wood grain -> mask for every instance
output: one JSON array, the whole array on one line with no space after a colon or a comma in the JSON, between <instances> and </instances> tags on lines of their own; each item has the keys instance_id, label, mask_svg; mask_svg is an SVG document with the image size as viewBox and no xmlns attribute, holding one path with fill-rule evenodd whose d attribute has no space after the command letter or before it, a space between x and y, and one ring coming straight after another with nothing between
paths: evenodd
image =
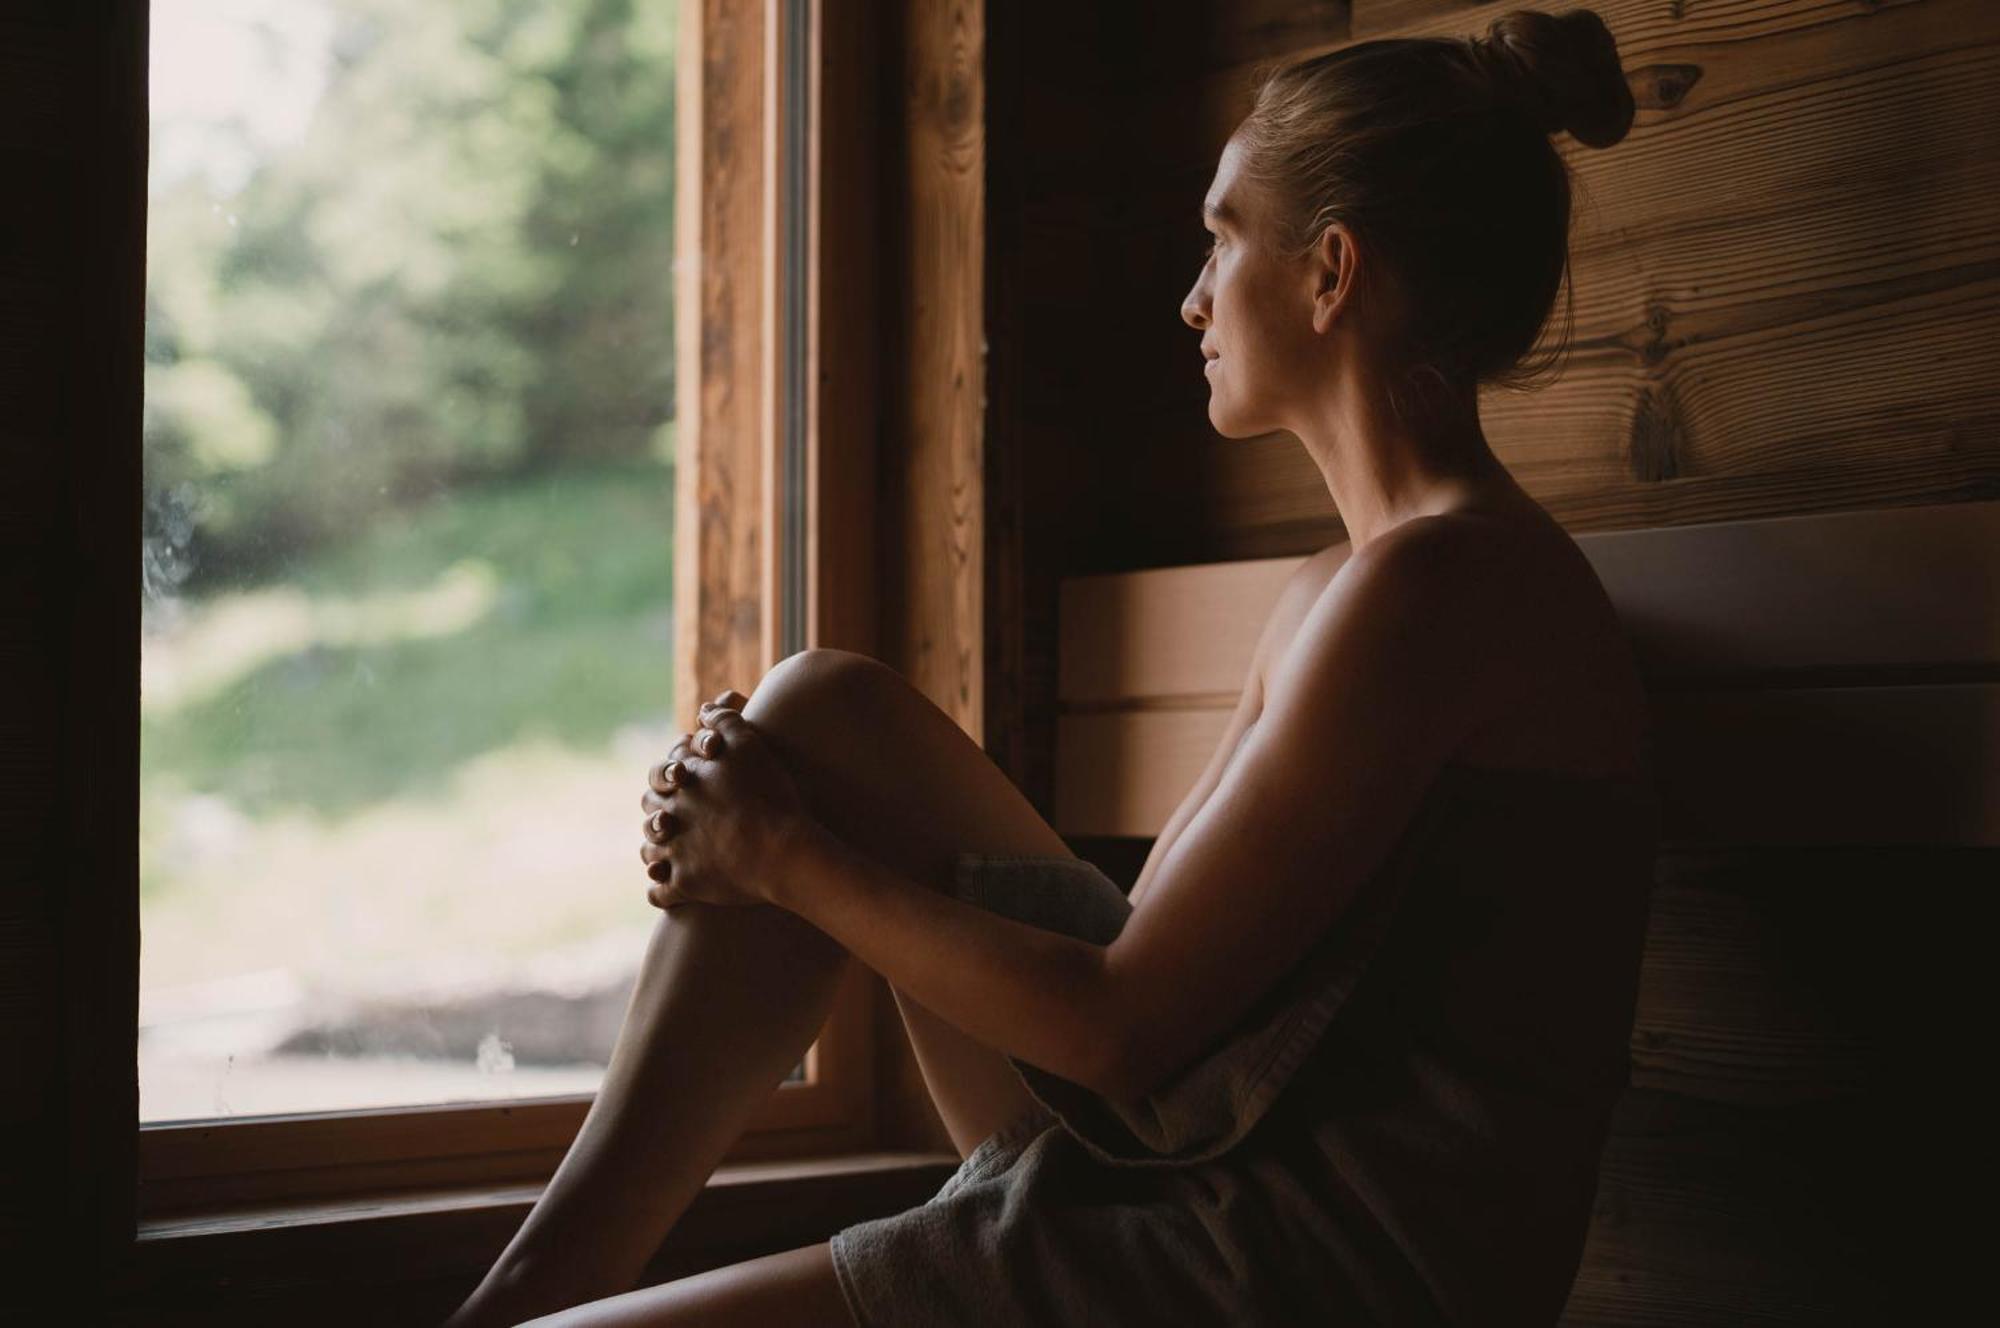
<instances>
[{"instance_id":1,"label":"wood grain","mask_svg":"<svg viewBox=\"0 0 2000 1328\"><path fill-rule=\"evenodd\" d=\"M897 425L900 506L889 514L900 563L897 595L886 607L884 657L976 741L983 739L984 454L983 450L984 92L984 7L980 0L943 0L907 10L901 104L904 129L907 249L898 310L904 333Z\"/></svg>"},{"instance_id":2,"label":"wood grain","mask_svg":"<svg viewBox=\"0 0 2000 1328\"><path fill-rule=\"evenodd\" d=\"M877 517L883 347L874 332L882 326L882 228L886 207L883 192L882 4L875 0L847 0L818 7L813 67L817 72L809 234L812 247L809 304L811 359L808 396L809 574L808 636L812 643L874 655L880 651L881 576Z\"/></svg>"},{"instance_id":3,"label":"wood grain","mask_svg":"<svg viewBox=\"0 0 2000 1328\"><path fill-rule=\"evenodd\" d=\"M1683 7L1617 0L1603 4L1642 107L1631 137L1603 152L1557 137L1579 191L1572 246L1575 317L1571 356L1561 380L1534 394L1488 389L1481 404L1488 438L1527 488L1576 531L1995 496L2000 490L2000 366L1991 331L2000 312L2000 7L1961 0L1882 6L1793 3ZM1099 282L1109 307L1154 300L1159 313L1118 338L1098 381L1130 389L1096 446L1112 457L1142 441L1148 464L1122 468L1101 493L1118 536L1070 572L1306 552L1342 535L1322 477L1294 440L1220 440L1204 420L1205 387L1166 301L1192 274L1183 227L1134 221L1125 231L1126 263ZM1205 169L1245 106L1253 60L1212 69L1203 87L1203 125L1179 149L1192 170ZM1415 34L1472 33L1510 5L1357 6L1356 36L1407 35L1379 23L1423 13ZM1173 218L1190 197L1180 175L1162 170L1126 201L1131 216ZM1341 45L1322 39L1295 48L1301 54Z\"/></svg>"},{"instance_id":4,"label":"wood grain","mask_svg":"<svg viewBox=\"0 0 2000 1328\"><path fill-rule=\"evenodd\" d=\"M678 138L683 186L677 193L677 303L690 334L676 338L683 406L677 423L676 526L682 545L693 549L675 561L674 714L681 729L693 729L698 704L728 687L748 692L774 661L764 628L766 557L763 311L765 273L764 6L744 0L692 0L681 8Z\"/></svg>"},{"instance_id":5,"label":"wood grain","mask_svg":"<svg viewBox=\"0 0 2000 1328\"><path fill-rule=\"evenodd\" d=\"M1873 1105L1844 1101L1773 1112L1714 1104L1636 1089L1622 1101L1602 1158L1593 1222L1561 1324L1661 1328L1732 1324L1935 1322L1929 1318L1901 1319L1894 1307L1929 1302L1927 1288L1909 1284L1892 1248L1894 1188L1867 1174L1864 1140L1883 1136L1883 1113ZM1842 1165L1852 1155L1863 1165Z\"/></svg>"}]
</instances>

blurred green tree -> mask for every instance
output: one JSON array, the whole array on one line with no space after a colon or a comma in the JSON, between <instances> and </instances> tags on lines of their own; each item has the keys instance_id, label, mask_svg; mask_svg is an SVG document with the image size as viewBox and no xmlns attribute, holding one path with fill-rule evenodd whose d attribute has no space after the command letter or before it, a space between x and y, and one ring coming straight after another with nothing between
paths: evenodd
<instances>
[{"instance_id":1,"label":"blurred green tree","mask_svg":"<svg viewBox=\"0 0 2000 1328\"><path fill-rule=\"evenodd\" d=\"M212 180L194 173L155 192L149 224L147 355L147 566L155 587L197 590L261 578L291 558L456 487L571 462L660 453L673 413L674 5L651 0L460 0L429 6L394 0L324 0L331 15L327 81L302 137L258 158L241 187L222 195Z\"/></svg>"}]
</instances>

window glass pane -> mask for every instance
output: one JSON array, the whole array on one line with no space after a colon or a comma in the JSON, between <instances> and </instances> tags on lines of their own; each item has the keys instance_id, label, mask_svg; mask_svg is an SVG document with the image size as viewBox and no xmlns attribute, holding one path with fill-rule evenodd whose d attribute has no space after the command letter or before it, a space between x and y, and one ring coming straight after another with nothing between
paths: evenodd
<instances>
[{"instance_id":1,"label":"window glass pane","mask_svg":"<svg viewBox=\"0 0 2000 1328\"><path fill-rule=\"evenodd\" d=\"M530 1095L595 1087L654 919L636 852L644 771L670 742L674 437L672 270L675 4L665 0L154 0L146 383L141 822L141 1119L157 1120Z\"/></svg>"}]
</instances>

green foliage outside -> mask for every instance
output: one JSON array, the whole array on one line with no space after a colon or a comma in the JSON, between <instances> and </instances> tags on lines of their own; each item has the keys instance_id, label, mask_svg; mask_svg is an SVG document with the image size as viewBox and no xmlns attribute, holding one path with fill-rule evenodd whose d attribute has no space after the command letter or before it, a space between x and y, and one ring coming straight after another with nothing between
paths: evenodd
<instances>
[{"instance_id":1,"label":"green foliage outside","mask_svg":"<svg viewBox=\"0 0 2000 1328\"><path fill-rule=\"evenodd\" d=\"M171 183L151 198L147 343L148 561L153 589L194 591L269 577L289 558L469 483L541 472L566 461L666 456L674 407L672 297L674 6L652 0L449 0L330 0L332 73L301 140L259 162L241 189L222 198L199 173Z\"/></svg>"}]
</instances>

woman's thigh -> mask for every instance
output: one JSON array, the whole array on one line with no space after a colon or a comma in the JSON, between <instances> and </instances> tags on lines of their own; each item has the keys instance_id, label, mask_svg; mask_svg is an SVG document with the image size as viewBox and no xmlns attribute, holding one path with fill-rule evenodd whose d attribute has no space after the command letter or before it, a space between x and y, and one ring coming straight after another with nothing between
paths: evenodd
<instances>
[{"instance_id":1,"label":"woman's thigh","mask_svg":"<svg viewBox=\"0 0 2000 1328\"><path fill-rule=\"evenodd\" d=\"M996 765L948 716L891 667L864 655L833 649L812 649L788 657L765 674L742 711L747 719L775 740L815 816L849 843L897 870L927 882L939 882L959 851L1071 856L1067 845Z\"/></svg>"},{"instance_id":2,"label":"woman's thigh","mask_svg":"<svg viewBox=\"0 0 2000 1328\"><path fill-rule=\"evenodd\" d=\"M839 1287L827 1243L823 1242L714 1269L587 1304L531 1321L532 1328L681 1328L684 1324L709 1328L761 1328L777 1324L806 1328L854 1328Z\"/></svg>"},{"instance_id":3,"label":"woman's thigh","mask_svg":"<svg viewBox=\"0 0 2000 1328\"><path fill-rule=\"evenodd\" d=\"M1072 856L1068 847L998 767L952 720L894 670L867 656L822 648L790 656L767 673L743 709L744 716L776 742L808 805L828 828L861 851L913 879L942 887L959 852ZM931 1095L961 1157L1032 1105L1017 1076L1001 1055L897 991L896 997Z\"/></svg>"}]
</instances>

